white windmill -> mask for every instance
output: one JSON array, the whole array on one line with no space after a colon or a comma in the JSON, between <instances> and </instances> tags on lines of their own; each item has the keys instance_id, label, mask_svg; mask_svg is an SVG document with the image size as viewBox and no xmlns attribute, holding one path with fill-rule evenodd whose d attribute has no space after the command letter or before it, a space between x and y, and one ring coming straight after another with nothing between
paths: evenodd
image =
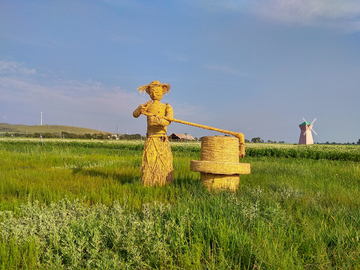
<instances>
[{"instance_id":1,"label":"white windmill","mask_svg":"<svg viewBox=\"0 0 360 270\"><path fill-rule=\"evenodd\" d=\"M313 137L311 131L314 132L315 136L316 135L318 134L313 130L313 124L316 120L316 118L311 122L313 123L309 123L303 118L301 118L305 121L303 123L299 125L300 129L301 129L299 141L299 144L303 144L307 145L310 144L314 144Z\"/></svg>"}]
</instances>

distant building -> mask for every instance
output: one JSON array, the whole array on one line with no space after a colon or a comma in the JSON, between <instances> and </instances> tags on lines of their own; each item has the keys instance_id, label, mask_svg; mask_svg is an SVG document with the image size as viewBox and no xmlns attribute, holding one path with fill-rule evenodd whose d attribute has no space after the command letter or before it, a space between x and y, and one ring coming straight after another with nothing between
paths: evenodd
<instances>
[{"instance_id":1,"label":"distant building","mask_svg":"<svg viewBox=\"0 0 360 270\"><path fill-rule=\"evenodd\" d=\"M195 138L189 134L187 133L183 134L177 133L173 133L169 136L169 140L182 141L187 141L185 140L191 141L195 141Z\"/></svg>"}]
</instances>

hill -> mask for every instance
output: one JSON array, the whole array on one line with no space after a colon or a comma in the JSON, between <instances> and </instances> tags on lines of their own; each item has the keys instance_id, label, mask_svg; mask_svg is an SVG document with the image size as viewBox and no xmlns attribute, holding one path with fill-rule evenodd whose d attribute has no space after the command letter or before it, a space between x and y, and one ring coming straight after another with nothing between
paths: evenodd
<instances>
[{"instance_id":1,"label":"hill","mask_svg":"<svg viewBox=\"0 0 360 270\"><path fill-rule=\"evenodd\" d=\"M37 133L57 133L59 134L63 132L78 134L83 134L90 133L88 134L101 133L111 133L109 132L104 132L93 129L84 128L80 127L69 126L59 125L36 125L32 126L24 125L14 125L5 123L1 123L0 126L0 133L26 133L30 134Z\"/></svg>"}]
</instances>

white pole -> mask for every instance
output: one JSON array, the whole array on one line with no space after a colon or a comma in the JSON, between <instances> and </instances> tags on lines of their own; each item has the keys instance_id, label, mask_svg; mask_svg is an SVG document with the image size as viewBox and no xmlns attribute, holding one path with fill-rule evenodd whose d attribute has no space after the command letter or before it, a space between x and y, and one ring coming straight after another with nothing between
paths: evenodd
<instances>
[{"instance_id":1,"label":"white pole","mask_svg":"<svg viewBox=\"0 0 360 270\"><path fill-rule=\"evenodd\" d=\"M42 124L42 118L43 112L41 112L41 126Z\"/></svg>"}]
</instances>

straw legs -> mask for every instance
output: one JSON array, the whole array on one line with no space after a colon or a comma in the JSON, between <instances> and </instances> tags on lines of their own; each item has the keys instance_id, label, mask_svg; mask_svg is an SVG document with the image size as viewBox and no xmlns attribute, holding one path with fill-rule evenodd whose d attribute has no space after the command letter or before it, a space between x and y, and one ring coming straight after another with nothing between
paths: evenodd
<instances>
[{"instance_id":1,"label":"straw legs","mask_svg":"<svg viewBox=\"0 0 360 270\"><path fill-rule=\"evenodd\" d=\"M167 183L172 183L174 178L173 164L173 160L170 145L166 134L158 135L152 134L148 134L145 142L144 149L142 164L142 183L147 186L159 185L160 186L164 185Z\"/></svg>"}]
</instances>

